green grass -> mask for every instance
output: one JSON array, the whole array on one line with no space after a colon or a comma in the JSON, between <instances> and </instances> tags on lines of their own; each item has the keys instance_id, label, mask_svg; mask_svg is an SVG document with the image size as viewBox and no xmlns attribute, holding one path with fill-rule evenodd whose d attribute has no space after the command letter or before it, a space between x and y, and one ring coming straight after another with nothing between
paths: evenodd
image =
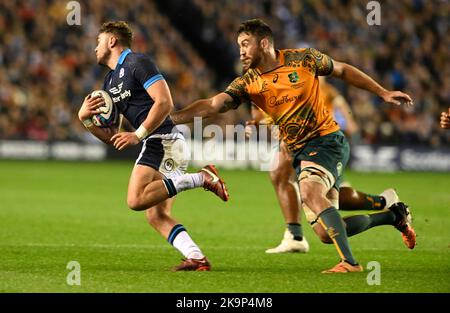
<instances>
[{"instance_id":1,"label":"green grass","mask_svg":"<svg viewBox=\"0 0 450 313\"><path fill-rule=\"evenodd\" d=\"M172 213L189 231L213 264L213 271L204 273L186 272L169 272L170 268L179 262L181 255L146 224L144 213L130 211L126 206L126 190L132 162L88 163L0 161L0 292L336 292L450 292L450 189L449 174L416 173L380 174L348 173L347 178L360 190L377 193L390 186L396 187L402 199L410 205L415 219L415 228L419 235L417 247L412 251L405 248L398 232L390 226L378 227L351 239L352 250L362 265L377 260L381 265L381 285L369 286L366 281L367 272L347 275L324 275L319 272L337 263L337 255L333 246L323 244L313 235L309 226L303 225L312 250L307 254L267 255L264 250L279 243L284 229L281 213L266 173L253 171L222 171L232 195L230 203L223 203L212 195L200 189L179 194ZM81 264L81 286L68 286L65 279L69 271L65 266L73 259Z\"/></svg>"}]
</instances>

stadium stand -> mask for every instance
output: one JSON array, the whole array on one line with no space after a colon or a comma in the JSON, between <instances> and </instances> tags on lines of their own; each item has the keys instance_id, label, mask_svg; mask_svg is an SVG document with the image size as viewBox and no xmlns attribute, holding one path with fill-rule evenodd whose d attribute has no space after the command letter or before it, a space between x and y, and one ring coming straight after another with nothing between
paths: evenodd
<instances>
[{"instance_id":1,"label":"stadium stand","mask_svg":"<svg viewBox=\"0 0 450 313\"><path fill-rule=\"evenodd\" d=\"M67 26L66 21L67 9L62 1L9 2L0 4L0 65L0 139L63 140L83 140L90 137L78 120L76 114L84 96L95 88L101 88L105 71L95 64L96 31L101 22L110 19L126 19L135 29L135 39L134 51L148 52L153 56L170 85L175 104L180 105L211 93L215 74L206 66L205 62L164 16L159 13L151 2L138 1L130 8L127 1L117 1L90 2L82 3L82 26ZM13 18L18 11L19 19Z\"/></svg>"},{"instance_id":2,"label":"stadium stand","mask_svg":"<svg viewBox=\"0 0 450 313\"><path fill-rule=\"evenodd\" d=\"M222 33L229 43L231 53L238 57L235 45L235 35L236 27L242 20L258 17L265 19L272 27L276 37L277 48L287 48L312 46L331 55L338 60L345 61L364 70L388 88L403 90L412 95L415 102L415 109L407 111L397 108L382 105L379 99L337 81L332 81L346 97L352 105L357 122L362 126L362 143L407 144L439 146L447 144L450 139L448 135L440 130L437 122L440 111L444 111L450 100L450 68L447 63L450 39L448 25L449 6L443 1L434 2L404 0L386 3L382 5L381 26L368 26L366 19L367 12L366 2L357 0L335 1L288 1L284 0L272 1L268 0L255 2L245 1L225 1L191 0L203 13L206 20L215 21L208 33Z\"/></svg>"},{"instance_id":3,"label":"stadium stand","mask_svg":"<svg viewBox=\"0 0 450 313\"><path fill-rule=\"evenodd\" d=\"M338 59L358 66L389 88L401 89L411 94L416 104L412 111L383 105L377 98L334 80L330 80L349 100L361 129L361 142L372 144L410 144L438 147L450 144L450 133L439 128L439 114L447 108L450 101L450 71L447 48L450 44L448 25L449 6L443 1L401 0L382 4L381 26L367 25L365 3L356 0L336 1L287 1L283 0L245 1L228 1L186 0L183 7L174 5L180 1L172 0L156 1L157 5L143 0L137 0L131 5L125 0L82 2L81 26L69 26L66 22L67 12L64 1L8 1L0 3L0 139L26 139L42 141L74 140L79 142L92 140L75 116L84 96L94 88L100 88L104 73L101 67L95 65L94 54L96 31L103 20L125 19L134 27L136 39L133 50L151 53L170 84L175 106L179 107L198 98L204 98L223 88L232 76L237 73L237 62L226 63L238 57L235 41L235 31L241 21L255 17L264 18L274 29L278 48L313 46ZM244 111L235 113L221 124L245 120ZM192 23L178 23L187 16L191 18ZM194 21L188 8L196 14ZM175 7L187 11L173 11Z\"/></svg>"}]
</instances>

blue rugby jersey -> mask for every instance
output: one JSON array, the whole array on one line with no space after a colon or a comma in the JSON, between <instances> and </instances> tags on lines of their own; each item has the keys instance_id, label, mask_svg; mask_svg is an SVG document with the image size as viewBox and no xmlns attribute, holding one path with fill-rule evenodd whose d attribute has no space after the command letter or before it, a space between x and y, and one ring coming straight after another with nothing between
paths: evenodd
<instances>
[{"instance_id":1,"label":"blue rugby jersey","mask_svg":"<svg viewBox=\"0 0 450 313\"><path fill-rule=\"evenodd\" d=\"M148 94L146 89L156 82L164 78L151 58L147 55L140 53L133 53L130 49L126 49L121 54L115 69L110 71L106 76L104 82L103 89L108 92L119 110L136 130L146 118L150 109L154 103L153 99ZM169 116L163 122L152 134L163 134L172 132L175 126Z\"/></svg>"}]
</instances>

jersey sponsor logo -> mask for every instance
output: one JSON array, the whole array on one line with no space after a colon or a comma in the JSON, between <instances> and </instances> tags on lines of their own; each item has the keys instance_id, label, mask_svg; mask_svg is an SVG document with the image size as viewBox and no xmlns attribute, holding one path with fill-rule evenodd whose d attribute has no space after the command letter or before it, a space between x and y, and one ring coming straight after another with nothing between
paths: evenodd
<instances>
[{"instance_id":1,"label":"jersey sponsor logo","mask_svg":"<svg viewBox=\"0 0 450 313\"><path fill-rule=\"evenodd\" d=\"M287 96L289 95L285 95L280 98L278 98L275 96L273 96L268 99L269 105L269 107L275 107L289 102L293 102L297 101L301 99L302 95L294 95L291 97Z\"/></svg>"},{"instance_id":2,"label":"jersey sponsor logo","mask_svg":"<svg viewBox=\"0 0 450 313\"><path fill-rule=\"evenodd\" d=\"M119 78L122 78L124 75L124 68L121 68L119 74Z\"/></svg>"},{"instance_id":3,"label":"jersey sponsor logo","mask_svg":"<svg viewBox=\"0 0 450 313\"><path fill-rule=\"evenodd\" d=\"M122 82L116 87L110 88L109 91L115 96L112 96L112 99L114 103L120 102L120 101L125 99L131 97L131 90L126 90L122 92L123 82Z\"/></svg>"},{"instance_id":4,"label":"jersey sponsor logo","mask_svg":"<svg viewBox=\"0 0 450 313\"><path fill-rule=\"evenodd\" d=\"M298 73L295 71L291 73L288 76L290 82L292 83L296 83L298 81L299 77Z\"/></svg>"},{"instance_id":5,"label":"jersey sponsor logo","mask_svg":"<svg viewBox=\"0 0 450 313\"><path fill-rule=\"evenodd\" d=\"M115 95L120 93L122 89L123 85L123 82L122 82L116 87L110 88L109 91L113 94Z\"/></svg>"},{"instance_id":6,"label":"jersey sponsor logo","mask_svg":"<svg viewBox=\"0 0 450 313\"><path fill-rule=\"evenodd\" d=\"M125 99L131 97L131 90L125 90L124 92L115 97L112 97L113 102L115 103L120 102L120 101Z\"/></svg>"}]
</instances>

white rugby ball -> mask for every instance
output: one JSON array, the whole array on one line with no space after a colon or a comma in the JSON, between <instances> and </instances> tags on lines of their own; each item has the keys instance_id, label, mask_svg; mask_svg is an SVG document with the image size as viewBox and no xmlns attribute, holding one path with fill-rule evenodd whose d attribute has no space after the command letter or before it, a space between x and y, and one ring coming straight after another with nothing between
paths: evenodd
<instances>
[{"instance_id":1,"label":"white rugby ball","mask_svg":"<svg viewBox=\"0 0 450 313\"><path fill-rule=\"evenodd\" d=\"M98 109L102 112L91 117L93 123L97 126L103 128L110 127L116 124L117 119L119 114L117 109L113 102L111 97L106 91L102 90L96 90L91 93L91 97L97 97L99 96L103 98L105 104Z\"/></svg>"}]
</instances>

